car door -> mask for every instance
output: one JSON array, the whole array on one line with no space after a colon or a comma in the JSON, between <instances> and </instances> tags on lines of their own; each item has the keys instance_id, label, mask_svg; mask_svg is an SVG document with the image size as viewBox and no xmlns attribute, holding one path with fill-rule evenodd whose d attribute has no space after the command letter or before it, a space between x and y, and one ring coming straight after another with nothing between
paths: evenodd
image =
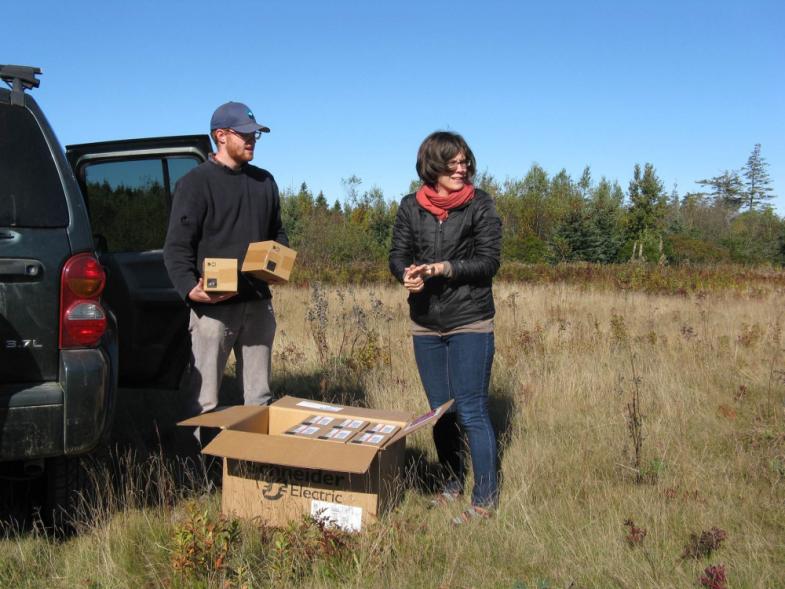
<instances>
[{"instance_id":1,"label":"car door","mask_svg":"<svg viewBox=\"0 0 785 589\"><path fill-rule=\"evenodd\" d=\"M119 381L122 386L145 386L176 387L189 355L189 342L187 332L188 308L175 291L164 266L162 252L174 188L180 177L207 159L210 148L209 136L204 135L115 141L67 146L67 155L85 196L98 255L108 276L103 298L117 316L119 336Z\"/></svg>"}]
</instances>

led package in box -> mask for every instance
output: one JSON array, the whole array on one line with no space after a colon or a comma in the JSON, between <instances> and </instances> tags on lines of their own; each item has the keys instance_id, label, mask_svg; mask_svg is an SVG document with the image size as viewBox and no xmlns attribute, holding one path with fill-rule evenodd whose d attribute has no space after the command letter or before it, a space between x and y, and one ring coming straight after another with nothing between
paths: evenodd
<instances>
[{"instance_id":1,"label":"led package in box","mask_svg":"<svg viewBox=\"0 0 785 589\"><path fill-rule=\"evenodd\" d=\"M288 282L298 252L273 241L249 243L242 266L241 271L260 279L270 284L278 284Z\"/></svg>"},{"instance_id":2,"label":"led package in box","mask_svg":"<svg viewBox=\"0 0 785 589\"><path fill-rule=\"evenodd\" d=\"M319 439L340 442L346 442L353 436L358 432L352 429L338 428L333 428L319 436Z\"/></svg>"},{"instance_id":3,"label":"led package in box","mask_svg":"<svg viewBox=\"0 0 785 589\"><path fill-rule=\"evenodd\" d=\"M203 288L206 292L215 293L236 293L238 288L237 259L221 258L205 258L203 265Z\"/></svg>"},{"instance_id":4,"label":"led package in box","mask_svg":"<svg viewBox=\"0 0 785 589\"><path fill-rule=\"evenodd\" d=\"M340 428L344 428L353 430L358 431L362 430L369 422L359 419L352 418L348 418L343 420L336 423L333 427Z\"/></svg>"}]
</instances>

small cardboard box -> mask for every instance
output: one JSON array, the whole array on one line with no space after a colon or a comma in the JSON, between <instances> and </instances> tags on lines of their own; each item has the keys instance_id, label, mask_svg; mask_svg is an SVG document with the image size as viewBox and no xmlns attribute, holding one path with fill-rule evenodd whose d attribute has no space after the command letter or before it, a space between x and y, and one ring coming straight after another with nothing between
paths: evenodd
<instances>
[{"instance_id":1,"label":"small cardboard box","mask_svg":"<svg viewBox=\"0 0 785 589\"><path fill-rule=\"evenodd\" d=\"M274 241L264 241L249 244L241 269L243 273L248 273L271 284L278 284L288 282L296 258L297 252Z\"/></svg>"},{"instance_id":2,"label":"small cardboard box","mask_svg":"<svg viewBox=\"0 0 785 589\"><path fill-rule=\"evenodd\" d=\"M394 505L400 497L399 478L403 467L406 436L423 427L432 426L451 405L452 401L413 420L408 413L359 408L318 402L287 396L269 406L238 406L221 409L180 422L182 426L219 427L223 429L202 452L223 458L222 510L224 514L247 518L259 518L270 525L279 526L308 514L347 530L358 531ZM343 419L349 417L369 422L390 424L397 428L394 434L377 446L347 443L288 435L287 431L316 413L321 415L332 414Z\"/></svg>"},{"instance_id":3,"label":"small cardboard box","mask_svg":"<svg viewBox=\"0 0 785 589\"><path fill-rule=\"evenodd\" d=\"M237 271L238 263L237 259L219 258L205 258L203 268L204 290L208 292L224 293L237 292L238 286L238 276Z\"/></svg>"}]
</instances>

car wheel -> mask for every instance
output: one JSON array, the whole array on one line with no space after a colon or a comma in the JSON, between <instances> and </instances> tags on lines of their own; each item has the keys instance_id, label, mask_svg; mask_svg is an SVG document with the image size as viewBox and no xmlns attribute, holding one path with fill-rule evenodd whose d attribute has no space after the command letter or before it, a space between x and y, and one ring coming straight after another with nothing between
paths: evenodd
<instances>
[{"instance_id":1,"label":"car wheel","mask_svg":"<svg viewBox=\"0 0 785 589\"><path fill-rule=\"evenodd\" d=\"M85 500L89 497L89 479L83 458L79 456L60 456L46 460L46 498L41 516L45 525L57 535L67 535L74 532L78 523L87 521L89 501Z\"/></svg>"}]
</instances>

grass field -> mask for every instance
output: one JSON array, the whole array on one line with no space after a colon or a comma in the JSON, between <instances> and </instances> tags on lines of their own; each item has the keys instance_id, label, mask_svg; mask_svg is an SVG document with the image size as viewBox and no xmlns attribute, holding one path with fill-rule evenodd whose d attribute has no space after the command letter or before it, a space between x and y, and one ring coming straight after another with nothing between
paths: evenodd
<instances>
[{"instance_id":1,"label":"grass field","mask_svg":"<svg viewBox=\"0 0 785 589\"><path fill-rule=\"evenodd\" d=\"M490 402L501 451L501 504L495 518L456 530L448 519L462 508L429 510L427 492L433 482L435 453L427 431L409 439L409 470L401 485L401 505L380 522L355 536L338 533L304 520L283 530L220 518L220 495L198 473L185 485L179 468L163 457L122 457L102 486L102 501L75 515L79 534L60 542L37 530L19 533L10 528L0 543L0 585L4 587L502 587L512 589L574 587L785 587L785 363L783 332L785 294L777 284L664 296L575 285L506 283L496 286L496 353ZM412 356L403 288L383 287L278 288L274 294L278 323L274 362L275 392L419 413L427 408Z\"/></svg>"}]
</instances>

